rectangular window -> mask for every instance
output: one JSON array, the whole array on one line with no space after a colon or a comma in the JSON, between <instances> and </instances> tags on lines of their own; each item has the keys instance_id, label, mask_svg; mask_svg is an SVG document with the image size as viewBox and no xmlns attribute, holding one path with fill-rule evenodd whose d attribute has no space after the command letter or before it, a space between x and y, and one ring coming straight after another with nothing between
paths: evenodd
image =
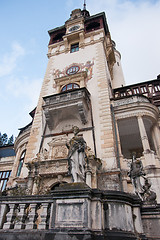
<instances>
[{"instance_id":1,"label":"rectangular window","mask_svg":"<svg viewBox=\"0 0 160 240\"><path fill-rule=\"evenodd\" d=\"M11 171L1 171L0 174L0 191L4 191L6 187L6 185L11 173Z\"/></svg>"},{"instance_id":2,"label":"rectangular window","mask_svg":"<svg viewBox=\"0 0 160 240\"><path fill-rule=\"evenodd\" d=\"M79 51L79 43L75 43L77 44L73 44L72 43L70 52L72 53L78 51Z\"/></svg>"}]
</instances>

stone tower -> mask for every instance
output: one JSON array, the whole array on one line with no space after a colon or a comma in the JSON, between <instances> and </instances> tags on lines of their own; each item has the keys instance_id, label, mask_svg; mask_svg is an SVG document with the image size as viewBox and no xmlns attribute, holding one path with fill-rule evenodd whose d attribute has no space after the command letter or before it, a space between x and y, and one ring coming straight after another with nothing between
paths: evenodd
<instances>
[{"instance_id":1,"label":"stone tower","mask_svg":"<svg viewBox=\"0 0 160 240\"><path fill-rule=\"evenodd\" d=\"M44 168L39 167L39 172L42 182L44 173L46 180L52 174L49 187L59 182L59 178L63 182L69 182L72 180L66 175L67 169L65 160L67 156L66 140L73 137L72 130L73 126L77 126L87 145L87 150L94 158L95 163L90 166L90 170L91 177L89 185L93 188L99 187L101 189L121 189L122 185L119 179L119 168L116 156L114 129L111 110L112 86L117 87L124 83L123 76L119 75L120 83L116 78L116 72L121 71L121 67L117 65L115 45L112 42L105 15L106 14L102 13L90 17L89 12L85 10L76 9L72 11L70 18L65 23L65 25L49 31L50 39L48 49L48 64L39 99L35 112L33 123L28 141L25 162L27 163L31 162L38 157L40 166L45 158L49 160L54 159L56 163L48 163L49 169L45 172ZM20 177L27 177L27 172L24 167ZM101 173L99 176L99 169Z\"/></svg>"}]
</instances>

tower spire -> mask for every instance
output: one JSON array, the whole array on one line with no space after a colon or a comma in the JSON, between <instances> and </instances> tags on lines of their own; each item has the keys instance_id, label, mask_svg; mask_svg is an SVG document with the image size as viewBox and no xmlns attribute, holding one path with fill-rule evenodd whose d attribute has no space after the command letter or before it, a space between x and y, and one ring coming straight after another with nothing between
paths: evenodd
<instances>
[{"instance_id":1,"label":"tower spire","mask_svg":"<svg viewBox=\"0 0 160 240\"><path fill-rule=\"evenodd\" d=\"M83 10L86 10L86 0L84 0Z\"/></svg>"}]
</instances>

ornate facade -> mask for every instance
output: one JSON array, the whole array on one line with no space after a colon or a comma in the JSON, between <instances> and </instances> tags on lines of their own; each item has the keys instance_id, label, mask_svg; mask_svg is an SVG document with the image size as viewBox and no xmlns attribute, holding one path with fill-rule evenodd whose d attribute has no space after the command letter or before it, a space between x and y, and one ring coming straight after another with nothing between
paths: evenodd
<instances>
[{"instance_id":1,"label":"ornate facade","mask_svg":"<svg viewBox=\"0 0 160 240\"><path fill-rule=\"evenodd\" d=\"M6 181L6 187L1 189L0 206L0 239L24 239L29 240L34 231L34 239L119 239L160 239L159 223L160 219L160 149L159 111L160 101L160 80L159 76L154 80L129 86L125 86L121 63L121 56L112 40L104 13L100 13L93 16L84 8L83 10L77 9L73 10L70 17L63 26L49 31L50 40L48 47L48 64L36 109L30 113L33 119L31 123L22 129L15 141L14 148L16 155L12 157L12 161L7 166L7 158L0 159L0 164L3 172L9 171ZM1 178L1 182L5 180Z\"/></svg>"}]
</instances>

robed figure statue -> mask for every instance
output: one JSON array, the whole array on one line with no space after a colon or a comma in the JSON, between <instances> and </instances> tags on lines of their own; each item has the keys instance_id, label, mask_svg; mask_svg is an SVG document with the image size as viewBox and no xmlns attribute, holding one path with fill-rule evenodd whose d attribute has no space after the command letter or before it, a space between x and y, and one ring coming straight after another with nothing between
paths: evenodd
<instances>
[{"instance_id":1,"label":"robed figure statue","mask_svg":"<svg viewBox=\"0 0 160 240\"><path fill-rule=\"evenodd\" d=\"M73 182L84 182L85 180L85 155L86 143L82 135L78 135L79 131L79 128L75 126L74 125L73 130L74 135L73 137L66 145L69 150L68 153L69 166L70 172L72 176Z\"/></svg>"}]
</instances>

